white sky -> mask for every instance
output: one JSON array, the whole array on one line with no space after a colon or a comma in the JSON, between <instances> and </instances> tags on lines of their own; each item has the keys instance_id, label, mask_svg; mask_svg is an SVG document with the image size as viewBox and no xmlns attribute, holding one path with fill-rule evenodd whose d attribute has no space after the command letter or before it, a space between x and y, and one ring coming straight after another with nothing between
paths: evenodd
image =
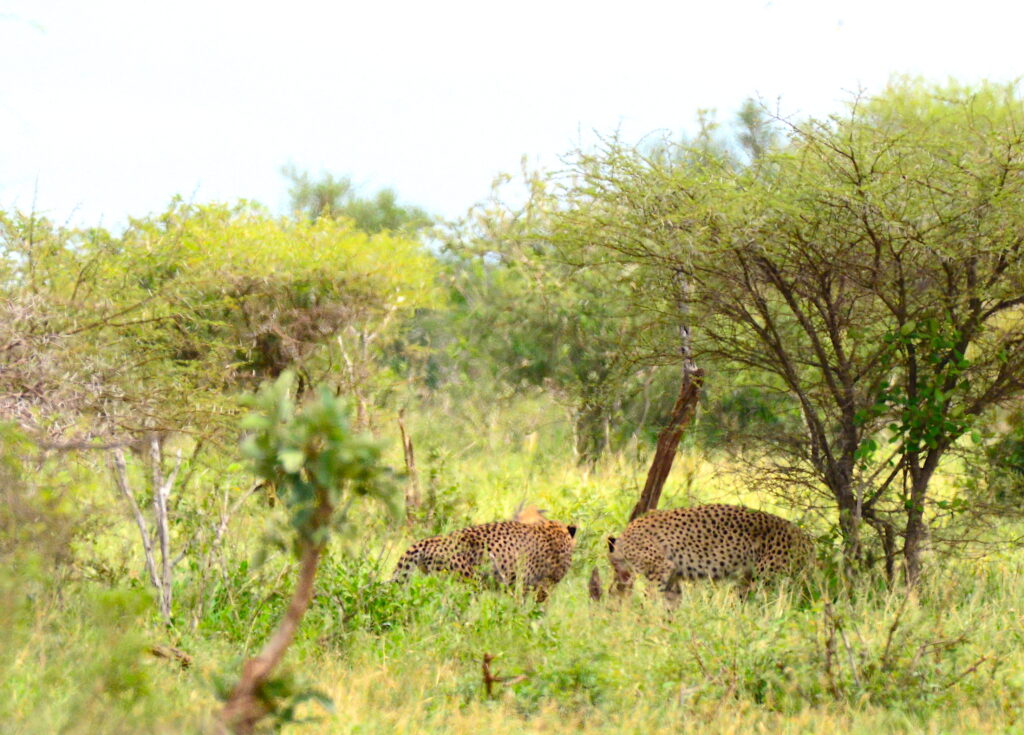
<instances>
[{"instance_id":1,"label":"white sky","mask_svg":"<svg viewBox=\"0 0 1024 735\"><path fill-rule=\"evenodd\" d=\"M933 1L807 0L666 2L450 1L335 2L232 0L0 0L0 209L34 208L59 221L117 227L127 218L162 210L175 193L197 201L255 199L283 211L287 187L279 168L289 162L309 171L351 175L366 193L392 185L402 200L452 218L486 195L496 173L517 170L522 154L533 164L557 165L558 157L597 132L621 131L630 140L655 130L692 131L697 108L717 108L719 120L727 121L746 95L780 99L783 113L826 114L860 86L877 92L893 72L920 74L932 79L1010 80L1024 73L1021 33L1024 5L1016 0Z\"/></svg>"}]
</instances>

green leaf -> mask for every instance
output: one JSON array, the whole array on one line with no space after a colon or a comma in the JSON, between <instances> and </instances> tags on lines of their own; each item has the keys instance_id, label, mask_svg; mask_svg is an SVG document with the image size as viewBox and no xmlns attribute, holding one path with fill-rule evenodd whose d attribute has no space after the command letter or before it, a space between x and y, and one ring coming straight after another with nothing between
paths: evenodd
<instances>
[{"instance_id":1,"label":"green leaf","mask_svg":"<svg viewBox=\"0 0 1024 735\"><path fill-rule=\"evenodd\" d=\"M278 452L278 458L285 472L291 474L299 472L303 466L305 458L304 453L300 450L288 449Z\"/></svg>"}]
</instances>

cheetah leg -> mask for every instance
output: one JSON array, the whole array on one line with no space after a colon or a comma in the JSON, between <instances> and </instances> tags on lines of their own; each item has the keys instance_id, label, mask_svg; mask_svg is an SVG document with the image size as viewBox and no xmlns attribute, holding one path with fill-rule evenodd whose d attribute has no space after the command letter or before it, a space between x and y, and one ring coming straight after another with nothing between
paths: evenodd
<instances>
[{"instance_id":1,"label":"cheetah leg","mask_svg":"<svg viewBox=\"0 0 1024 735\"><path fill-rule=\"evenodd\" d=\"M737 592L742 600L750 599L752 592L755 580L761 576L759 568L757 571L753 566L747 566L741 573L739 577L739 582L737 586Z\"/></svg>"},{"instance_id":2,"label":"cheetah leg","mask_svg":"<svg viewBox=\"0 0 1024 735\"><path fill-rule=\"evenodd\" d=\"M681 596L681 582L682 576L676 568L676 566L671 560L666 560L660 566L657 572L656 577L660 583L659 586L667 604L670 608L674 608L678 606Z\"/></svg>"},{"instance_id":3,"label":"cheetah leg","mask_svg":"<svg viewBox=\"0 0 1024 735\"><path fill-rule=\"evenodd\" d=\"M681 579L680 575L673 574L667 582L662 585L661 589L668 607L673 609L678 606L681 598Z\"/></svg>"}]
</instances>

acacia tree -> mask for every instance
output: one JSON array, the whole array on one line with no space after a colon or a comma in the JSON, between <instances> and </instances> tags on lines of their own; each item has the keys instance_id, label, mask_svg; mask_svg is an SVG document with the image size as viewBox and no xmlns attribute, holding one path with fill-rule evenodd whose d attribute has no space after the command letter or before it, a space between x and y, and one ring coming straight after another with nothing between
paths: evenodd
<instances>
[{"instance_id":1,"label":"acacia tree","mask_svg":"<svg viewBox=\"0 0 1024 735\"><path fill-rule=\"evenodd\" d=\"M631 520L657 507L683 434L694 418L704 379L704 370L696 364L692 338L693 265L691 261L703 233L714 224L706 204L712 189L711 171L730 172L736 164L729 150L715 142L706 117L701 119L701 133L692 144L673 147L665 143L644 153L624 146L614 138L598 154L579 153L573 177L563 192L566 205L558 211L551 237L562 258L581 271L598 271L613 288L606 289L606 297L617 294L634 321L633 340L624 347L630 361L651 364L679 364L681 373L677 398L661 429L643 490L629 516ZM681 182L699 179L707 185L702 189Z\"/></svg>"},{"instance_id":2,"label":"acacia tree","mask_svg":"<svg viewBox=\"0 0 1024 735\"><path fill-rule=\"evenodd\" d=\"M292 367L298 376L300 391L319 383L331 384L337 392L354 397L359 425L368 426L368 405L376 376L376 350L382 338L416 310L433 302L436 261L415 238L403 232L365 232L345 217L275 218L253 205L192 207L179 204L163 215L135 223L125 238L130 254L146 264L137 267L163 296L161 316L172 315L174 330L165 330L165 346L177 357L175 369L249 388Z\"/></svg>"},{"instance_id":3,"label":"acacia tree","mask_svg":"<svg viewBox=\"0 0 1024 735\"><path fill-rule=\"evenodd\" d=\"M1024 268L1020 254L1024 236L1024 108L1015 87L932 88L902 80L874 99L855 99L845 115L790 125L788 146L744 169L708 156L698 169L674 170L616 148L578 170L585 180L601 184L582 191L586 207L572 207L575 231L594 234L593 201L602 205L604 227L618 211L617 238L598 231L581 252L591 261L631 266L651 312L668 313L676 295L671 276L682 267L693 277L690 305L700 327L695 350L731 365L762 389L782 391L797 404L803 428L798 434L780 429L762 437L775 477L791 490L796 484L822 491L832 504L850 562L863 558L862 522L876 527L889 561L902 552L908 581L919 578L932 479L944 456L982 412L1024 390Z\"/></svg>"},{"instance_id":4,"label":"acacia tree","mask_svg":"<svg viewBox=\"0 0 1024 735\"><path fill-rule=\"evenodd\" d=\"M693 349L691 304L694 284L693 265L686 254L694 247L694 235L713 225L696 186L678 185L683 179L698 179L705 184L722 175L728 176L742 167L742 159L756 165L774 147L777 133L762 109L748 98L736 116L736 143L722 136L711 110L698 111L698 135L677 145L658 140L643 152L626 149L614 138L600 155L578 154L576 178L566 192L570 207L560 210L551 237L561 255L582 273L596 265L606 274L605 285L615 284L609 291L627 294L628 310L646 313L647 319L634 320L636 345L625 349L630 363L681 363L678 395L660 430L644 487L629 516L630 521L657 507L682 437L695 417L706 373L696 363ZM646 292L651 268L641 262L653 256L656 296ZM663 247L676 254L676 259L666 260L657 254ZM626 264L625 275L616 269ZM675 350L667 351L674 340Z\"/></svg>"},{"instance_id":5,"label":"acacia tree","mask_svg":"<svg viewBox=\"0 0 1024 735\"><path fill-rule=\"evenodd\" d=\"M455 338L454 350L462 364L479 375L490 368L490 378L517 389L526 386L540 387L565 408L573 435L573 449L578 461L593 463L612 442L612 423L631 421L638 431L653 412L644 392L653 380L659 364L639 361L630 347L639 339L642 322L634 318L622 293L615 293L625 285L608 279L604 273L580 269L561 257L553 231L559 205L546 177L524 172L523 181L531 194L521 206L504 203L497 185L491 199L470 211L466 219L451 226L446 243L448 275L455 302L444 326Z\"/></svg>"},{"instance_id":6,"label":"acacia tree","mask_svg":"<svg viewBox=\"0 0 1024 735\"><path fill-rule=\"evenodd\" d=\"M724 352L755 368L774 373L800 402L809 441L801 448L807 465L832 494L850 555L859 555L861 520L876 526L890 562L894 553L894 536L901 536L907 579L919 578L930 482L945 455L982 412L1024 389L1024 327L1018 307L1024 304L1024 283L1021 256L1024 220L1018 204L1024 191L1024 108L1015 90L1000 87L926 89L915 83L900 82L879 98L855 101L845 117L793 126L790 152L773 160L776 169L759 191L749 186L738 200L742 220L720 242L719 258L707 261L706 277L725 286L708 293L705 302L715 338Z\"/></svg>"},{"instance_id":7,"label":"acacia tree","mask_svg":"<svg viewBox=\"0 0 1024 735\"><path fill-rule=\"evenodd\" d=\"M237 391L293 368L303 390L322 382L364 404L367 385L338 370L355 335L378 334L431 298L435 263L414 239L400 234L360 232L347 220L296 221L272 217L256 206L191 205L175 202L164 214L134 221L118 238L99 230L68 232L30 215L0 216L0 419L13 420L47 450L110 450L110 467L121 502L138 530L148 579L158 591L162 617L171 623L175 568L201 533L215 539L224 531L207 529L200 503L180 501L203 452L216 451L236 432ZM359 354L371 361L370 340L362 339Z\"/></svg>"}]
</instances>

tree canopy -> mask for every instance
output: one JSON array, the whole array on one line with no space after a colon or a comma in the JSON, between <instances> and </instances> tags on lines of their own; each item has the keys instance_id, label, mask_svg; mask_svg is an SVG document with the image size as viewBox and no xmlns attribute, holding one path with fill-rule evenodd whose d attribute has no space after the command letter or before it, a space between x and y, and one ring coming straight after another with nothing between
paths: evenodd
<instances>
[{"instance_id":1,"label":"tree canopy","mask_svg":"<svg viewBox=\"0 0 1024 735\"><path fill-rule=\"evenodd\" d=\"M629 274L638 313L648 314L651 335L663 334L681 298L691 305L697 350L715 358L761 389L782 393L800 417L796 432L775 430L760 437L770 448L782 486L823 490L833 503L851 555L858 556L861 521L877 526L891 561L893 529L902 538L908 575L917 577L928 484L939 462L983 412L1024 390L1024 269L1022 265L1024 172L1024 106L1015 87L931 87L912 80L899 80L878 97L853 100L843 115L788 124L788 143L739 168L730 157L703 150L695 165L677 165L686 156L648 157L613 143L599 154L580 157L565 195L570 203L561 218L560 243L580 264ZM694 287L681 294L676 274L684 273Z\"/></svg>"},{"instance_id":2,"label":"tree canopy","mask_svg":"<svg viewBox=\"0 0 1024 735\"><path fill-rule=\"evenodd\" d=\"M273 217L255 205L189 205L178 201L162 214L133 221L120 237L99 230L67 231L27 216L3 218L0 259L6 315L4 345L11 363L3 376L2 394L12 413L31 421L62 414L63 423L87 422L79 429L94 435L145 430L202 430L220 424L237 391L294 366L308 383L331 372L341 359L337 337L347 330L360 333L435 299L434 262L418 242L399 233L364 233L346 219L293 220Z\"/></svg>"},{"instance_id":3,"label":"tree canopy","mask_svg":"<svg viewBox=\"0 0 1024 735\"><path fill-rule=\"evenodd\" d=\"M399 204L396 192L389 188L380 189L370 197L360 196L350 177L337 177L329 173L323 173L319 179L315 179L307 172L298 170L292 166L286 166L281 171L290 182L289 195L291 211L298 216L313 220L323 217L344 217L352 220L357 228L370 234L385 231L403 231L414 233L430 225L431 218L426 211L416 206Z\"/></svg>"}]
</instances>

